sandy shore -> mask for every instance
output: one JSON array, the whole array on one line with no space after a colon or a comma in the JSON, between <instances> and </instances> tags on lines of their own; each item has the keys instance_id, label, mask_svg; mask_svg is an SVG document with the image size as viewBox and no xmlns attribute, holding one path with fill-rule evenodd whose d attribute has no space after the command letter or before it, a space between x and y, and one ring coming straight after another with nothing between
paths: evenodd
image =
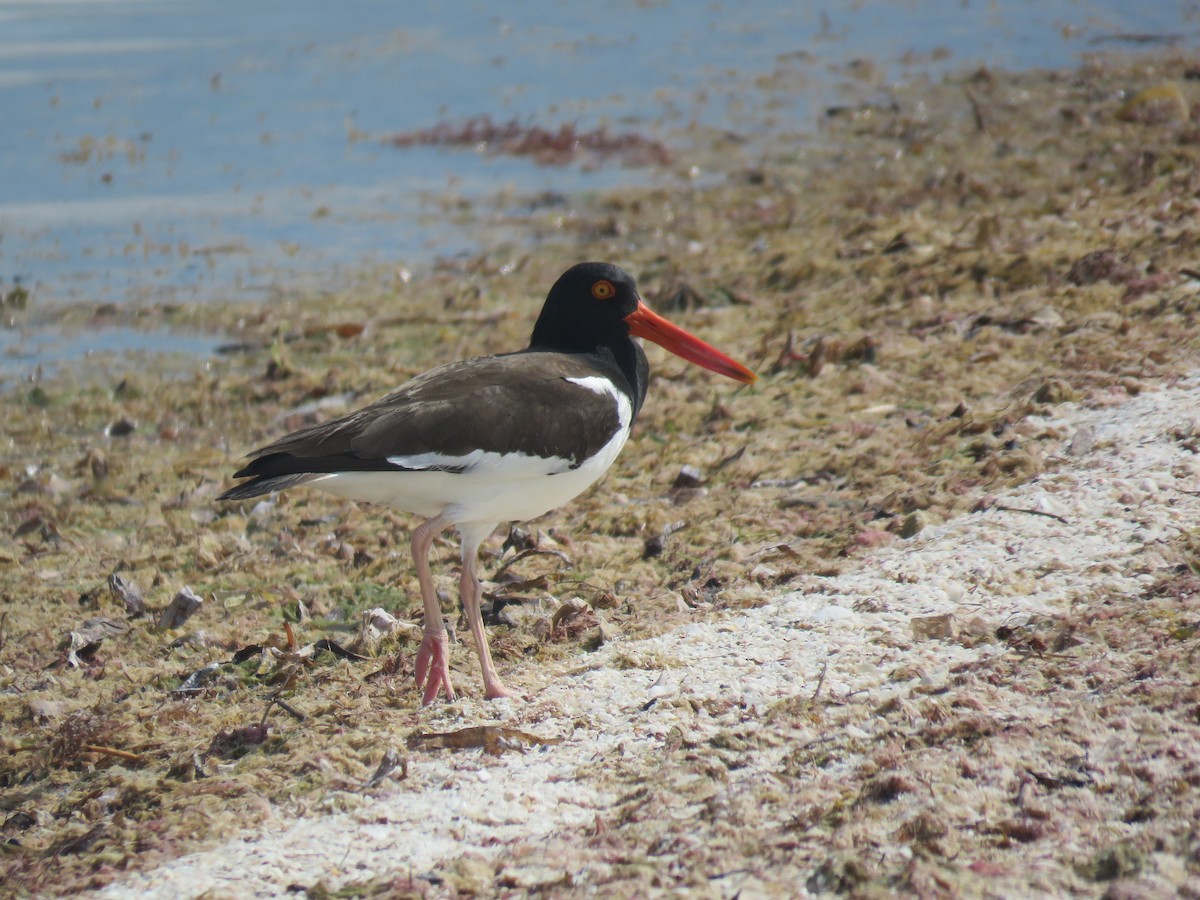
<instances>
[{"instance_id":1,"label":"sandy shore","mask_svg":"<svg viewBox=\"0 0 1200 900\"><path fill-rule=\"evenodd\" d=\"M1195 624L1200 610L1192 575L1171 545L1192 533L1200 513L1200 462L1194 442L1200 417L1200 376L1102 409L1063 407L1051 418L1026 420L1061 461L1051 473L993 497L990 506L863 557L836 578L813 578L751 611L705 616L650 640L612 642L588 663L551 666L527 699L468 703L425 724L438 733L492 721L562 742L492 757L482 750L410 752L406 779L372 790L372 799L350 813L271 817L259 831L114 883L106 897L285 896L290 885L363 886L492 893L496 888L585 892L593 879L622 894L621 866L609 861L613 838L651 843L647 864L673 872L676 885L710 896L777 896L863 882L879 869L904 869L910 888L967 895L1091 892L1089 874L1113 866L1124 896L1200 895L1200 878L1187 874L1195 846L1179 840L1200 818L1195 785L1200 744L1193 637L1171 642L1168 621ZM810 810L829 850L823 859L795 837L797 810ZM929 842L956 847L955 875L926 864L922 847ZM1160 835L1160 851L1121 851L1130 837L1148 829ZM835 850L851 834L880 848L869 858ZM935 734L971 735L965 747L939 747ZM754 844L761 850L734 866L736 848ZM642 882L632 874L625 885L631 896Z\"/></svg>"}]
</instances>

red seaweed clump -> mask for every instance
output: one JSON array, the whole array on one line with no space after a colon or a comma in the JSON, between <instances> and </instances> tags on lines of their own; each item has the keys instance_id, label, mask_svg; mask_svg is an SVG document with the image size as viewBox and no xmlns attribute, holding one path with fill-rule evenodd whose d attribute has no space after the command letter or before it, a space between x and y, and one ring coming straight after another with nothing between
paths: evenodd
<instances>
[{"instance_id":1,"label":"red seaweed clump","mask_svg":"<svg viewBox=\"0 0 1200 900\"><path fill-rule=\"evenodd\" d=\"M523 123L515 119L502 123L495 122L487 115L472 117L461 124L441 123L430 128L398 133L387 138L385 142L397 147L427 146L478 147L491 154L532 157L540 165L565 165L582 158L592 162L616 158L624 165L634 167L669 164L671 157L670 151L662 142L631 132L613 134L603 127L581 132L573 123L564 124L554 130Z\"/></svg>"}]
</instances>

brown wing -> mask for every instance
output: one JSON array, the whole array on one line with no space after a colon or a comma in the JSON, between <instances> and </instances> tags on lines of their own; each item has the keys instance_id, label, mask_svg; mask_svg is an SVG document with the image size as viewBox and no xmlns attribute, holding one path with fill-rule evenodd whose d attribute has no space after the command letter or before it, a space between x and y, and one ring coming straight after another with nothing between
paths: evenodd
<instances>
[{"instance_id":1,"label":"brown wing","mask_svg":"<svg viewBox=\"0 0 1200 900\"><path fill-rule=\"evenodd\" d=\"M348 415L295 432L251 453L252 461L234 476L256 479L229 492L230 496L251 496L286 486L302 474L353 471L405 470L390 459L431 455L445 458L446 464L418 467L462 471L463 465L454 461L477 450L562 459L576 466L604 446L620 426L615 398L567 379L602 377L629 391L618 368L594 357L535 351L466 360L431 370L370 405Z\"/></svg>"}]
</instances>

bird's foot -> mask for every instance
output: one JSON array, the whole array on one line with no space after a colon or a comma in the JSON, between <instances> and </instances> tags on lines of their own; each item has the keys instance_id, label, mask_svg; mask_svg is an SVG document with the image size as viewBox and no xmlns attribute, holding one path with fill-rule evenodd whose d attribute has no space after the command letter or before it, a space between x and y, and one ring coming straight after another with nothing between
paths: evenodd
<instances>
[{"instance_id":1,"label":"bird's foot","mask_svg":"<svg viewBox=\"0 0 1200 900\"><path fill-rule=\"evenodd\" d=\"M425 633L416 657L415 678L418 688L423 688L422 704L426 705L431 704L444 689L448 701L454 702L455 694L450 678L448 662L448 640L444 629Z\"/></svg>"},{"instance_id":2,"label":"bird's foot","mask_svg":"<svg viewBox=\"0 0 1200 900\"><path fill-rule=\"evenodd\" d=\"M485 691L485 698L489 700L503 698L513 696L512 692L497 678L488 679L485 677L484 689Z\"/></svg>"}]
</instances>

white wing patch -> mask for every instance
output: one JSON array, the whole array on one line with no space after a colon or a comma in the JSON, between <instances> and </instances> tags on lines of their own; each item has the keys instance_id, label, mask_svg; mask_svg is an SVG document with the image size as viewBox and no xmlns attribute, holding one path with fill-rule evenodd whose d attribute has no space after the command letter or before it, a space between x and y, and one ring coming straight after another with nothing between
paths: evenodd
<instances>
[{"instance_id":1,"label":"white wing patch","mask_svg":"<svg viewBox=\"0 0 1200 900\"><path fill-rule=\"evenodd\" d=\"M627 432L632 418L632 406L628 397L622 392L616 389L615 385L609 379L598 376L588 376L579 378L566 378L568 382L581 386L598 394L611 396L616 401L619 425L619 431Z\"/></svg>"},{"instance_id":2,"label":"white wing patch","mask_svg":"<svg viewBox=\"0 0 1200 900\"><path fill-rule=\"evenodd\" d=\"M545 458L523 453L511 453L503 454L492 451L476 450L464 455L454 456L430 452L405 456L391 456L386 459L391 464L408 470L421 471L433 470L471 472L512 471L531 476L555 474L570 468L570 461L558 458Z\"/></svg>"},{"instance_id":3,"label":"white wing patch","mask_svg":"<svg viewBox=\"0 0 1200 900\"><path fill-rule=\"evenodd\" d=\"M578 493L597 480L609 469L622 449L629 435L633 414L632 404L629 397L617 389L609 379L597 376L588 376L580 378L567 378L568 381L600 394L606 394L612 397L617 404L618 428L604 447L592 457L582 463L577 471L581 472L586 479L584 486L579 489Z\"/></svg>"}]
</instances>

